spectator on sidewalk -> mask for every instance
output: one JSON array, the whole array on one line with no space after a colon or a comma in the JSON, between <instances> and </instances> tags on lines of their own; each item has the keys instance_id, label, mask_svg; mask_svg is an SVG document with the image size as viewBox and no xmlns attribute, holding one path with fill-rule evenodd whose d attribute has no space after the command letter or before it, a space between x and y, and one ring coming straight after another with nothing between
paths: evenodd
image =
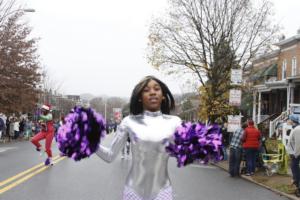
<instances>
[{"instance_id":1,"label":"spectator on sidewalk","mask_svg":"<svg viewBox=\"0 0 300 200\"><path fill-rule=\"evenodd\" d=\"M25 122L25 138L28 139L32 136L32 128L33 124L32 124L31 120L27 119Z\"/></svg>"},{"instance_id":2,"label":"spectator on sidewalk","mask_svg":"<svg viewBox=\"0 0 300 200\"><path fill-rule=\"evenodd\" d=\"M122 150L122 154L121 158L123 159L127 159L125 158L129 159L130 153L130 144L131 140L130 142L130 137L128 137L126 142L125 145Z\"/></svg>"},{"instance_id":3,"label":"spectator on sidewalk","mask_svg":"<svg viewBox=\"0 0 300 200\"><path fill-rule=\"evenodd\" d=\"M36 120L33 125L33 131L34 135L35 135L41 131L41 128L38 122Z\"/></svg>"},{"instance_id":4,"label":"spectator on sidewalk","mask_svg":"<svg viewBox=\"0 0 300 200\"><path fill-rule=\"evenodd\" d=\"M8 138L10 142L13 138L14 139L15 136L14 131L14 117L10 117L9 120L9 131Z\"/></svg>"},{"instance_id":5,"label":"spectator on sidewalk","mask_svg":"<svg viewBox=\"0 0 300 200\"><path fill-rule=\"evenodd\" d=\"M13 121L14 126L13 124L14 135L14 139L18 139L20 131L19 126L20 123L17 118L14 118L14 123Z\"/></svg>"},{"instance_id":6,"label":"spectator on sidewalk","mask_svg":"<svg viewBox=\"0 0 300 200\"><path fill-rule=\"evenodd\" d=\"M291 120L293 124L293 128L290 135L290 139L287 146L287 150L290 155L291 161L291 169L293 177L293 181L294 183L297 188L295 193L297 197L300 197L300 170L299 166L300 162L300 131L299 120L295 118L291 117L290 120Z\"/></svg>"},{"instance_id":7,"label":"spectator on sidewalk","mask_svg":"<svg viewBox=\"0 0 300 200\"><path fill-rule=\"evenodd\" d=\"M22 118L19 123L19 136L21 137L25 136L24 131L25 133L25 118Z\"/></svg>"},{"instance_id":8,"label":"spectator on sidewalk","mask_svg":"<svg viewBox=\"0 0 300 200\"><path fill-rule=\"evenodd\" d=\"M2 137L3 134L4 136L3 132L4 134L5 128L5 124L4 120L0 117L0 141Z\"/></svg>"},{"instance_id":9,"label":"spectator on sidewalk","mask_svg":"<svg viewBox=\"0 0 300 200\"><path fill-rule=\"evenodd\" d=\"M6 135L9 141L10 137L9 135L10 129L10 121L9 117L7 117L6 122Z\"/></svg>"},{"instance_id":10,"label":"spectator on sidewalk","mask_svg":"<svg viewBox=\"0 0 300 200\"><path fill-rule=\"evenodd\" d=\"M57 135L59 128L65 124L66 123L65 118L65 116L61 116L59 121L57 121L54 125L55 130L54 134L54 138L57 143Z\"/></svg>"},{"instance_id":11,"label":"spectator on sidewalk","mask_svg":"<svg viewBox=\"0 0 300 200\"><path fill-rule=\"evenodd\" d=\"M241 127L234 132L230 143L229 165L229 173L231 177L239 177L240 175L240 167L242 151L242 139L244 134L244 130L247 126L247 124L243 122L242 127Z\"/></svg>"},{"instance_id":12,"label":"spectator on sidewalk","mask_svg":"<svg viewBox=\"0 0 300 200\"><path fill-rule=\"evenodd\" d=\"M229 132L227 130L227 126L228 126L226 122L223 121L223 124L221 125L222 141L223 146L222 144L223 158L223 160L228 160L228 155L227 151L229 144L230 140L229 142Z\"/></svg>"},{"instance_id":13,"label":"spectator on sidewalk","mask_svg":"<svg viewBox=\"0 0 300 200\"><path fill-rule=\"evenodd\" d=\"M254 174L256 167L256 162L260 146L260 141L261 135L260 131L256 128L255 129L253 120L248 120L248 126L244 131L244 135L242 140L243 142L243 148L245 151L246 159L246 163L247 169L246 176L250 176Z\"/></svg>"}]
</instances>

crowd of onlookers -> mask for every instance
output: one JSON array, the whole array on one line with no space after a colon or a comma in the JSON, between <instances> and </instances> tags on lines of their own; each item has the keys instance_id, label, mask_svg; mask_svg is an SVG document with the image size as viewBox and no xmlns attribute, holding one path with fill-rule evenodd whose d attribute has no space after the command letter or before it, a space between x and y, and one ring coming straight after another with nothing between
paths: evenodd
<instances>
[{"instance_id":1,"label":"crowd of onlookers","mask_svg":"<svg viewBox=\"0 0 300 200\"><path fill-rule=\"evenodd\" d=\"M264 143L264 139L263 135L255 126L253 120L248 120L247 122L242 124L241 127L232 133L227 132L227 127L226 123L221 126L223 143L223 148L224 160L228 160L229 164L229 173L231 177L239 177L242 172L247 176L252 176L255 172L257 167L263 167L263 162L260 155L266 152L266 147ZM295 193L297 197L300 197L300 132L300 119L290 116L288 122L291 123L293 128L290 134L290 138L287 145L286 150L287 153L290 157L290 166L292 173L292 179L293 183L297 188ZM241 163L243 160L244 166Z\"/></svg>"},{"instance_id":2,"label":"crowd of onlookers","mask_svg":"<svg viewBox=\"0 0 300 200\"><path fill-rule=\"evenodd\" d=\"M36 134L41 131L41 126L38 120L34 120L29 117L26 115L22 115L18 117L14 115L10 116L7 116L1 113L0 114L0 142L6 142L14 140L23 139L28 139L28 140ZM107 126L106 128L107 134L116 131L117 125L117 123L113 122L107 122ZM59 127L63 124L64 118L62 115L61 119L58 119L54 120L54 122L55 134L56 134Z\"/></svg>"},{"instance_id":3,"label":"crowd of onlookers","mask_svg":"<svg viewBox=\"0 0 300 200\"><path fill-rule=\"evenodd\" d=\"M20 116L22 117L11 116L7 117L1 113L0 118L0 140L5 141L9 141L18 139L23 138L30 138L37 128L38 128L32 121L25 117Z\"/></svg>"},{"instance_id":4,"label":"crowd of onlookers","mask_svg":"<svg viewBox=\"0 0 300 200\"><path fill-rule=\"evenodd\" d=\"M245 162L245 166L243 170L246 176L250 176L254 175L257 164L259 154L263 149L263 138L261 133L254 125L253 120L249 120L242 124L241 127L232 133L227 132L227 125L226 123L221 126L223 143L223 149L224 160L229 160L229 172L231 177L240 176L242 170L240 169L241 165L241 161L244 160ZM227 155L229 151L229 156Z\"/></svg>"},{"instance_id":5,"label":"crowd of onlookers","mask_svg":"<svg viewBox=\"0 0 300 200\"><path fill-rule=\"evenodd\" d=\"M37 122L39 121L31 120L29 117L22 115L20 117L12 116L7 116L3 114L0 113L0 141L3 142L8 142L14 140L25 139L29 139L36 134L41 131L41 125ZM60 125L60 122L58 119L54 125L57 130Z\"/></svg>"}]
</instances>

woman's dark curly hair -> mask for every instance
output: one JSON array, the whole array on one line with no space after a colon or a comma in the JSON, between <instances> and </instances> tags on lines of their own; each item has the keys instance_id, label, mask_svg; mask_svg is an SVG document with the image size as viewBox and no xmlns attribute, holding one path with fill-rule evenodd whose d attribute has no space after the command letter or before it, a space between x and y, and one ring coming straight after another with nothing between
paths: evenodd
<instances>
[{"instance_id":1,"label":"woman's dark curly hair","mask_svg":"<svg viewBox=\"0 0 300 200\"><path fill-rule=\"evenodd\" d=\"M144 89L151 80L153 80L157 82L160 86L162 90L162 93L165 98L162 102L161 105L161 112L165 114L169 114L171 110L175 109L175 102L172 94L166 84L161 81L155 77L153 76L147 76L141 80L135 87L133 90L130 100L130 113L134 115L137 115L142 113L144 109L143 108L143 102L141 102L142 93Z\"/></svg>"}]
</instances>

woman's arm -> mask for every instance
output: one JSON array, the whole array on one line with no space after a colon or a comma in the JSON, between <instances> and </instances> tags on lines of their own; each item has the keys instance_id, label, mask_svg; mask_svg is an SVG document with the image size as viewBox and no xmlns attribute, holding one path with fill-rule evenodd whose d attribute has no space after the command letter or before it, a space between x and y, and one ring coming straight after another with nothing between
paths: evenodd
<instances>
[{"instance_id":1,"label":"woman's arm","mask_svg":"<svg viewBox=\"0 0 300 200\"><path fill-rule=\"evenodd\" d=\"M243 144L244 143L246 142L247 134L246 130L244 130L242 138L241 140Z\"/></svg>"},{"instance_id":2,"label":"woman's arm","mask_svg":"<svg viewBox=\"0 0 300 200\"><path fill-rule=\"evenodd\" d=\"M99 148L96 152L97 155L105 161L109 163L113 161L115 159L119 152L122 147L124 147L125 144L129 136L127 130L126 132L125 124L124 120L117 129L116 134L109 148L105 147L100 144L99 147Z\"/></svg>"}]
</instances>

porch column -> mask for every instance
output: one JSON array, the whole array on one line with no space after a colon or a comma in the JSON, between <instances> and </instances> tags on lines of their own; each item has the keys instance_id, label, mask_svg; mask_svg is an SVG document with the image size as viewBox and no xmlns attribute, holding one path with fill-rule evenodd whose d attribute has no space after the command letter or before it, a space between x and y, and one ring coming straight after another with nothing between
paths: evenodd
<instances>
[{"instance_id":1,"label":"porch column","mask_svg":"<svg viewBox=\"0 0 300 200\"><path fill-rule=\"evenodd\" d=\"M292 87L290 89L291 96L290 99L291 97L290 102L293 103L294 103L294 89L295 85L292 85Z\"/></svg>"},{"instance_id":2,"label":"porch column","mask_svg":"<svg viewBox=\"0 0 300 200\"><path fill-rule=\"evenodd\" d=\"M258 101L258 119L257 123L260 123L261 121L261 92L259 92Z\"/></svg>"},{"instance_id":3,"label":"porch column","mask_svg":"<svg viewBox=\"0 0 300 200\"><path fill-rule=\"evenodd\" d=\"M286 110L289 110L290 104L290 94L291 88L290 83L287 88L287 106Z\"/></svg>"},{"instance_id":4,"label":"porch column","mask_svg":"<svg viewBox=\"0 0 300 200\"><path fill-rule=\"evenodd\" d=\"M256 91L254 91L253 94L253 109L252 118L255 123L256 123L256 104L257 106L256 99Z\"/></svg>"}]
</instances>

